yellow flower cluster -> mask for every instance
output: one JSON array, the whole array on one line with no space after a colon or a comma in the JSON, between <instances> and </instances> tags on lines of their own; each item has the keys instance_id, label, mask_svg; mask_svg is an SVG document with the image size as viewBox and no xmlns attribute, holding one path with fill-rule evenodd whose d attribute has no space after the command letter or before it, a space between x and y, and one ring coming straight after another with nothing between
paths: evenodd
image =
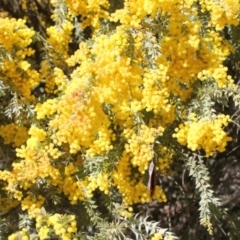
<instances>
[{"instance_id":1,"label":"yellow flower cluster","mask_svg":"<svg viewBox=\"0 0 240 240\"><path fill-rule=\"evenodd\" d=\"M161 1L135 0L137 1L125 2L125 9L118 10L112 15L113 21L121 21L121 23L127 27L133 27L137 28L142 26L140 23L150 12L153 19L158 10L164 17L167 12L171 15L168 20L168 24L167 28L169 34L165 33L164 36L159 43L161 55L156 60L159 66L163 65L167 71L167 78L168 94L171 93L175 95L179 95L185 101L191 93L192 90L188 84L197 80L197 74L203 70L211 71L208 77L213 77L221 88L222 87L226 86L229 82L232 83L232 79L227 74L226 70L221 67L221 65L225 58L230 54L231 48L226 42L222 41L221 37L213 30L209 30L207 36L202 37L201 32L202 23L197 17L198 11L194 3L197 1L175 1L175 0L168 2ZM232 6L228 0L222 1L221 5L226 7L231 5L230 9L235 8L235 13L237 13L239 8L236 1ZM235 14L234 20L236 25L238 21ZM231 19L233 18L228 18L228 24L232 24ZM211 12L212 19L214 17L214 12ZM200 1L203 2L212 2L210 1ZM224 14L226 13L226 9L224 9ZM219 4L215 2L211 4ZM206 61L202 61L203 57ZM161 77L160 79L165 79Z\"/></svg>"},{"instance_id":2,"label":"yellow flower cluster","mask_svg":"<svg viewBox=\"0 0 240 240\"><path fill-rule=\"evenodd\" d=\"M26 240L30 240L31 238L30 239L30 234L28 232L26 228L21 229L23 230L17 232L13 234L8 237L8 240L19 240L17 239Z\"/></svg>"},{"instance_id":3,"label":"yellow flower cluster","mask_svg":"<svg viewBox=\"0 0 240 240\"><path fill-rule=\"evenodd\" d=\"M101 173L96 176L89 176L88 179L89 183L87 184L88 196L93 196L92 193L94 190L98 188L106 194L110 193L109 192L109 187L111 184L111 179L109 174L105 173Z\"/></svg>"},{"instance_id":4,"label":"yellow flower cluster","mask_svg":"<svg viewBox=\"0 0 240 240\"><path fill-rule=\"evenodd\" d=\"M10 193L11 198L13 197L19 201L21 200L23 195L22 192L16 189L16 181L13 173L6 170L2 171L0 171L0 180L1 180L7 183L3 188L6 192ZM11 201L12 203L12 200Z\"/></svg>"},{"instance_id":5,"label":"yellow flower cluster","mask_svg":"<svg viewBox=\"0 0 240 240\"><path fill-rule=\"evenodd\" d=\"M113 147L111 144L111 140L114 139L114 135L111 130L107 129L106 127L102 127L102 128L98 130L97 135L98 135L96 141L95 139L92 145L90 145L90 149L85 153L90 156L94 156L105 152L109 152Z\"/></svg>"},{"instance_id":6,"label":"yellow flower cluster","mask_svg":"<svg viewBox=\"0 0 240 240\"><path fill-rule=\"evenodd\" d=\"M44 79L45 83L45 91L48 93L53 93L55 88L55 80L53 74L52 67L48 60L47 61L46 59L41 62L41 67L39 71L41 75L42 79Z\"/></svg>"},{"instance_id":7,"label":"yellow flower cluster","mask_svg":"<svg viewBox=\"0 0 240 240\"><path fill-rule=\"evenodd\" d=\"M112 21L119 21L127 27L141 28L141 22L147 15L154 18L159 11L163 17L168 13L170 13L172 19L176 18L178 14L179 15L182 19L183 14L180 16L179 14L179 10L184 12L185 16L189 14L189 13L196 16L197 15L196 8L196 0L180 0L182 1L172 0L167 2L165 1L151 0L153 1L145 0L135 0L133 1L124 1L124 8L117 11L111 15ZM225 25L234 25L236 26L239 22L238 16L239 12L239 1L235 0L211 1L209 0L200 0L201 11L203 12L207 11L210 12L211 20L210 24L218 30L222 30Z\"/></svg>"},{"instance_id":8,"label":"yellow flower cluster","mask_svg":"<svg viewBox=\"0 0 240 240\"><path fill-rule=\"evenodd\" d=\"M109 8L109 1L107 0L92 1L86 0L77 1L75 0L66 0L66 3L70 13L76 16L81 15L83 22L81 23L81 27L84 28L91 25L95 28L98 28L100 24L100 19L105 19L109 16L108 15L107 9ZM56 0L52 0L53 2Z\"/></svg>"},{"instance_id":9,"label":"yellow flower cluster","mask_svg":"<svg viewBox=\"0 0 240 240\"><path fill-rule=\"evenodd\" d=\"M59 182L60 174L58 169L54 168L51 164L51 160L57 158L61 153L51 144L48 146L44 147L42 143L46 136L44 131L33 126L30 130L31 137L27 141L27 146L23 146L16 150L18 157L24 158L24 161L16 162L12 164L13 169L11 172L5 171L0 172L0 179L7 182L8 184L5 188L8 192L12 194L16 199L21 200L22 196L22 191L29 189L36 182L38 178L49 178L49 180L53 185L57 185Z\"/></svg>"},{"instance_id":10,"label":"yellow flower cluster","mask_svg":"<svg viewBox=\"0 0 240 240\"><path fill-rule=\"evenodd\" d=\"M109 181L110 177L109 174L99 173L101 174L98 174L96 181L97 184L100 190L104 192L106 194L110 193L109 192L109 184L110 186Z\"/></svg>"},{"instance_id":11,"label":"yellow flower cluster","mask_svg":"<svg viewBox=\"0 0 240 240\"><path fill-rule=\"evenodd\" d=\"M68 82L68 78L67 77L60 68L54 68L54 73L55 83L57 86L57 91L63 91L66 86Z\"/></svg>"},{"instance_id":12,"label":"yellow flower cluster","mask_svg":"<svg viewBox=\"0 0 240 240\"><path fill-rule=\"evenodd\" d=\"M125 138L126 138L128 143L125 145L125 149L131 159L131 163L134 167L138 167L139 171L143 174L148 169L150 161L153 159L154 155L153 146L154 142L157 137L162 135L164 130L162 127L154 128L149 128L149 127L145 125L141 125L137 131L139 132L135 133L135 131L131 129L125 129L123 133Z\"/></svg>"},{"instance_id":13,"label":"yellow flower cluster","mask_svg":"<svg viewBox=\"0 0 240 240\"><path fill-rule=\"evenodd\" d=\"M214 78L219 87L224 87L234 82L231 77L227 75L227 69L222 64L224 60L229 55L232 50L232 48L227 42L223 40L219 33L212 30L207 30L205 38L201 36L201 23L197 20L192 22L188 19L182 19L182 15L174 22L170 22L169 27L171 34L165 36L161 41L161 51L165 57L160 56L156 61L168 67L167 75L170 79L167 81L168 91L176 96L179 95L184 102L192 93L191 84L199 79L204 80L208 78ZM182 32L182 21L185 21L184 27L187 32ZM166 62L166 60L170 55L172 60ZM181 40L178 39L174 36L179 36ZM201 61L204 57L205 61Z\"/></svg>"},{"instance_id":14,"label":"yellow flower cluster","mask_svg":"<svg viewBox=\"0 0 240 240\"><path fill-rule=\"evenodd\" d=\"M11 83L16 87L20 94L29 99L35 99L31 95L31 91L33 87L37 86L40 80L39 77L39 73L35 70L31 68L31 64L27 61L23 59L32 55L33 55L34 51L32 48L28 47L32 42L32 39L35 34L33 30L26 27L25 25L25 21L20 19L19 20L13 19L4 18L0 18L0 44L3 48L7 55L3 59L0 67L2 75L2 79L5 84L9 85Z\"/></svg>"},{"instance_id":15,"label":"yellow flower cluster","mask_svg":"<svg viewBox=\"0 0 240 240\"><path fill-rule=\"evenodd\" d=\"M128 153L124 152L122 157L119 161L117 165L117 170L113 173L112 177L114 182L113 185L115 185L121 194L123 198L123 203L127 205L131 205L137 203L147 203L152 202L152 199L146 185L143 184L143 180L141 175L137 173L134 176L131 172L131 165L130 161L131 161L129 156ZM159 186L156 186L155 192L153 198L154 199L158 200L160 202L164 202L166 201L166 197L162 190Z\"/></svg>"},{"instance_id":16,"label":"yellow flower cluster","mask_svg":"<svg viewBox=\"0 0 240 240\"><path fill-rule=\"evenodd\" d=\"M224 65L219 65L221 66L209 68L208 70L204 70L198 74L198 78L201 80L204 80L208 78L209 77L213 77L217 83L220 88L222 88L226 87L228 83L234 86L232 77L229 75L227 75L227 72L228 68L223 66Z\"/></svg>"},{"instance_id":17,"label":"yellow flower cluster","mask_svg":"<svg viewBox=\"0 0 240 240\"><path fill-rule=\"evenodd\" d=\"M32 196L28 196L21 200L21 202L22 210L26 210L28 211L28 215L32 218L34 218L38 216L41 212L41 207L43 206L45 199L43 196L39 195L35 197Z\"/></svg>"},{"instance_id":18,"label":"yellow flower cluster","mask_svg":"<svg viewBox=\"0 0 240 240\"><path fill-rule=\"evenodd\" d=\"M207 11L211 13L211 23L209 23L217 29L215 30L221 30L227 25L233 25L237 26L239 23L239 1L235 0L212 1L208 0L201 0L200 3L201 7L201 11L203 12Z\"/></svg>"},{"instance_id":19,"label":"yellow flower cluster","mask_svg":"<svg viewBox=\"0 0 240 240\"><path fill-rule=\"evenodd\" d=\"M14 147L19 147L23 144L25 143L29 136L28 134L28 130L23 126L18 125L14 124L8 124L6 125L1 125L0 128L0 135L4 140L4 144L10 144Z\"/></svg>"},{"instance_id":20,"label":"yellow flower cluster","mask_svg":"<svg viewBox=\"0 0 240 240\"><path fill-rule=\"evenodd\" d=\"M71 36L73 28L73 26L71 22L66 20L63 24L61 29L60 29L56 26L52 26L48 28L47 29L48 38L47 41L49 45L50 43L51 49L49 49L49 53L51 54L52 60L56 66L61 66L61 67L65 65L65 60L69 57L68 52L69 48L69 44L72 40ZM52 78L48 78L49 82ZM53 83L47 83L50 85Z\"/></svg>"},{"instance_id":21,"label":"yellow flower cluster","mask_svg":"<svg viewBox=\"0 0 240 240\"><path fill-rule=\"evenodd\" d=\"M173 6L172 1L170 2L161 1L153 0L155 1L143 0L136 0L132 1L124 1L124 8L116 11L116 12L111 15L111 19L114 21L120 21L121 23L127 27L140 28L141 28L141 21L148 15L149 15L153 18L154 18L157 12L162 10L164 13L164 11L168 11L170 10L169 6Z\"/></svg>"},{"instance_id":22,"label":"yellow flower cluster","mask_svg":"<svg viewBox=\"0 0 240 240\"><path fill-rule=\"evenodd\" d=\"M49 99L42 104L38 103L35 108L35 110L37 114L37 119L43 119L47 116L50 116L54 114L57 110L57 99Z\"/></svg>"},{"instance_id":23,"label":"yellow flower cluster","mask_svg":"<svg viewBox=\"0 0 240 240\"><path fill-rule=\"evenodd\" d=\"M170 149L164 146L161 146L161 144L158 150L159 150L159 157L157 161L156 168L156 169L161 171L164 174L166 174L169 169L172 162L173 157L175 154L174 150L170 148Z\"/></svg>"},{"instance_id":24,"label":"yellow flower cluster","mask_svg":"<svg viewBox=\"0 0 240 240\"><path fill-rule=\"evenodd\" d=\"M207 229L210 235L214 234L213 233L213 226L211 222L209 221L211 220L206 220L205 222L201 223L203 226L207 227Z\"/></svg>"},{"instance_id":25,"label":"yellow flower cluster","mask_svg":"<svg viewBox=\"0 0 240 240\"><path fill-rule=\"evenodd\" d=\"M86 193L86 187L89 182L86 180L81 181L77 181L75 177L71 176L70 172L66 172L66 168L65 170L66 176L62 182L59 182L59 191L63 191L63 193L67 196L70 201L71 204L76 204L80 199L80 201L84 200L84 197L89 193ZM72 166L73 173L77 170L73 167ZM54 180L50 183L54 184ZM65 187L62 187L63 186ZM64 189L61 189L62 188Z\"/></svg>"},{"instance_id":26,"label":"yellow flower cluster","mask_svg":"<svg viewBox=\"0 0 240 240\"><path fill-rule=\"evenodd\" d=\"M177 138L178 142L182 145L186 146L193 151L203 149L205 152L207 157L213 155L217 151L224 152L226 147L227 143L233 139L227 135L227 133L223 131L222 127L227 125L231 118L227 115L220 115L215 119L211 120L207 119L202 119L200 122L194 115L192 118L193 122L186 122L180 125L176 130L177 133L173 134L173 137Z\"/></svg>"},{"instance_id":27,"label":"yellow flower cluster","mask_svg":"<svg viewBox=\"0 0 240 240\"><path fill-rule=\"evenodd\" d=\"M101 173L96 176L91 175L84 180L76 181L76 177L70 175L73 175L76 171L77 173L77 167L72 164L66 167L65 168L65 177L62 184L64 185L63 190L64 194L68 196L69 199L71 204L76 204L78 200L83 201L85 197L89 198L93 197L93 193L97 188L106 194L110 193L109 192L109 188L111 184L111 178L109 174L105 173ZM59 184L59 189L61 186L61 184Z\"/></svg>"},{"instance_id":28,"label":"yellow flower cluster","mask_svg":"<svg viewBox=\"0 0 240 240\"><path fill-rule=\"evenodd\" d=\"M39 140L37 141L44 141L46 137L46 133L45 131L41 129L36 127L37 126L33 126L29 129L29 133L28 131L29 135L30 135L35 138Z\"/></svg>"},{"instance_id":29,"label":"yellow flower cluster","mask_svg":"<svg viewBox=\"0 0 240 240\"><path fill-rule=\"evenodd\" d=\"M12 61L8 59L4 59L2 66L0 66L0 70L1 69L4 76L2 79L7 86L11 82L16 88L19 94L25 97L30 100L34 100L34 96L32 95L31 94L31 90L38 85L40 81L40 77L38 72L37 71L30 68L30 64L27 61L19 60Z\"/></svg>"},{"instance_id":30,"label":"yellow flower cluster","mask_svg":"<svg viewBox=\"0 0 240 240\"><path fill-rule=\"evenodd\" d=\"M161 237L163 236L158 233L155 233L151 238L151 240L162 240L163 238Z\"/></svg>"},{"instance_id":31,"label":"yellow flower cluster","mask_svg":"<svg viewBox=\"0 0 240 240\"><path fill-rule=\"evenodd\" d=\"M173 240L176 239L170 236L164 236L164 239L163 236L159 233L155 233L151 238L151 240L164 240L162 239L167 240Z\"/></svg>"},{"instance_id":32,"label":"yellow flower cluster","mask_svg":"<svg viewBox=\"0 0 240 240\"><path fill-rule=\"evenodd\" d=\"M0 212L2 213L7 212L12 208L16 207L19 203L16 199L10 199L9 196L3 196L2 192L0 198ZM3 189L4 190L2 187L1 191L1 193ZM1 176L0 177L1 180ZM0 174L1 175L1 172Z\"/></svg>"},{"instance_id":33,"label":"yellow flower cluster","mask_svg":"<svg viewBox=\"0 0 240 240\"><path fill-rule=\"evenodd\" d=\"M127 210L123 210L119 212L121 216L128 218L129 218L133 215L132 210L132 209L130 206Z\"/></svg>"},{"instance_id":34,"label":"yellow flower cluster","mask_svg":"<svg viewBox=\"0 0 240 240\"><path fill-rule=\"evenodd\" d=\"M144 74L143 83L144 89L143 87L142 109L146 109L146 111L151 111L153 110L155 114L161 113L163 111L169 112L171 106L168 102L169 94L169 90L167 87L167 82L169 77L167 75L168 67L163 66L165 65L160 64L157 69L152 69L148 70L148 72Z\"/></svg>"},{"instance_id":35,"label":"yellow flower cluster","mask_svg":"<svg viewBox=\"0 0 240 240\"><path fill-rule=\"evenodd\" d=\"M72 67L83 62L84 63L88 58L92 56L90 52L89 48L86 42L81 42L79 45L79 49L74 52L74 54L69 57L66 61L67 62L69 67Z\"/></svg>"},{"instance_id":36,"label":"yellow flower cluster","mask_svg":"<svg viewBox=\"0 0 240 240\"><path fill-rule=\"evenodd\" d=\"M34 31L30 29L25 26L25 20L20 19L16 20L17 19L0 18L0 43L7 52L7 53L11 54L14 47L18 49L17 55L24 60L25 56L29 56L33 53L32 50L27 48L31 43L32 42L32 38L34 35Z\"/></svg>"},{"instance_id":37,"label":"yellow flower cluster","mask_svg":"<svg viewBox=\"0 0 240 240\"><path fill-rule=\"evenodd\" d=\"M72 237L72 233L75 233L77 230L77 224L74 215L63 215L59 214L55 214L51 216L45 215L39 215L36 219L36 226L40 240L43 240L51 236L50 234L50 230L53 230L55 234L64 240L68 240L75 239Z\"/></svg>"},{"instance_id":38,"label":"yellow flower cluster","mask_svg":"<svg viewBox=\"0 0 240 240\"><path fill-rule=\"evenodd\" d=\"M95 153L99 153L101 151L107 151L112 148L110 142L111 136L111 131L107 128L110 124L100 105L97 104L96 99L86 99L86 103L82 102L86 96L79 90L75 90L75 92L71 92L65 95L59 103L58 101L58 115L55 116L53 120L51 120L49 124L52 129L57 132L52 137L53 141L60 146L63 144L68 143L70 147L70 153L77 153L80 149L80 145L87 148L91 145L94 149L89 150L89 154ZM40 116L45 114L45 109L43 107L39 109L38 114ZM101 140L102 148L95 145ZM40 112L44 110L44 114ZM94 144L94 139L96 141Z\"/></svg>"}]
</instances>

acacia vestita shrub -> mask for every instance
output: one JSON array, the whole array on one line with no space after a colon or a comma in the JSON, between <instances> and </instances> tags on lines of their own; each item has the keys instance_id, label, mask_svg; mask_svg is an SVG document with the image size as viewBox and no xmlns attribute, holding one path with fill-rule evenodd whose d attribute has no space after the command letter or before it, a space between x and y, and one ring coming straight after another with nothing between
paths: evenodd
<instances>
[{"instance_id":1,"label":"acacia vestita shrub","mask_svg":"<svg viewBox=\"0 0 240 240\"><path fill-rule=\"evenodd\" d=\"M150 0L101 1L79 0L54 0L40 2L36 5L29 5L29 1L17 1L26 16L15 18L2 13L0 19L0 98L2 102L0 109L0 127L1 147L5 161L0 161L0 206L2 229L0 238L12 240L42 239L137 239L168 240L178 238L156 223L134 213L134 206L154 202L166 203L168 197L157 181L158 175L173 176L171 166L176 159L188 168L189 174L196 182L196 188L199 193L199 222L208 229L209 234L213 234L212 209L221 207L220 201L213 192L209 183L210 177L204 161L218 152L224 152L232 138L225 129L232 121L230 116L217 111L214 103L223 104L223 95L228 98L240 93L224 62L237 51L237 37L225 36L239 27L240 2L236 0L211 1L207 0ZM30 6L38 18L42 31L38 32L31 25L28 13ZM46 19L43 13L36 13L37 6L50 7L52 21Z\"/></svg>"}]
</instances>

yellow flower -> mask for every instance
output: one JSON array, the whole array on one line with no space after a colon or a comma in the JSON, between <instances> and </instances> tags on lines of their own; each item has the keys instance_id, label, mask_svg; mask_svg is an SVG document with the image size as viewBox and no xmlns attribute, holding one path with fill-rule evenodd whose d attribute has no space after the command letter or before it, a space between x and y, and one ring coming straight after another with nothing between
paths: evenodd
<instances>
[{"instance_id":1,"label":"yellow flower","mask_svg":"<svg viewBox=\"0 0 240 240\"><path fill-rule=\"evenodd\" d=\"M163 236L158 233L156 233L152 236L151 240L162 240L163 238L161 237ZM170 240L170 239L169 238L169 240Z\"/></svg>"}]
</instances>

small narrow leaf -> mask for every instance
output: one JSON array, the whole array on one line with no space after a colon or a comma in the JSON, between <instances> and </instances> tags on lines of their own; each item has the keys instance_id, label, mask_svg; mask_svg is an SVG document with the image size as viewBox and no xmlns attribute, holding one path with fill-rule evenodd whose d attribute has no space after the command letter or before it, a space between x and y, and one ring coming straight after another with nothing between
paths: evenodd
<instances>
[{"instance_id":1,"label":"small narrow leaf","mask_svg":"<svg viewBox=\"0 0 240 240\"><path fill-rule=\"evenodd\" d=\"M155 166L153 162L154 161L152 161L149 166L148 172L149 170L149 175L148 188L150 192L150 196L153 197L155 191L156 183L156 173Z\"/></svg>"}]
</instances>

